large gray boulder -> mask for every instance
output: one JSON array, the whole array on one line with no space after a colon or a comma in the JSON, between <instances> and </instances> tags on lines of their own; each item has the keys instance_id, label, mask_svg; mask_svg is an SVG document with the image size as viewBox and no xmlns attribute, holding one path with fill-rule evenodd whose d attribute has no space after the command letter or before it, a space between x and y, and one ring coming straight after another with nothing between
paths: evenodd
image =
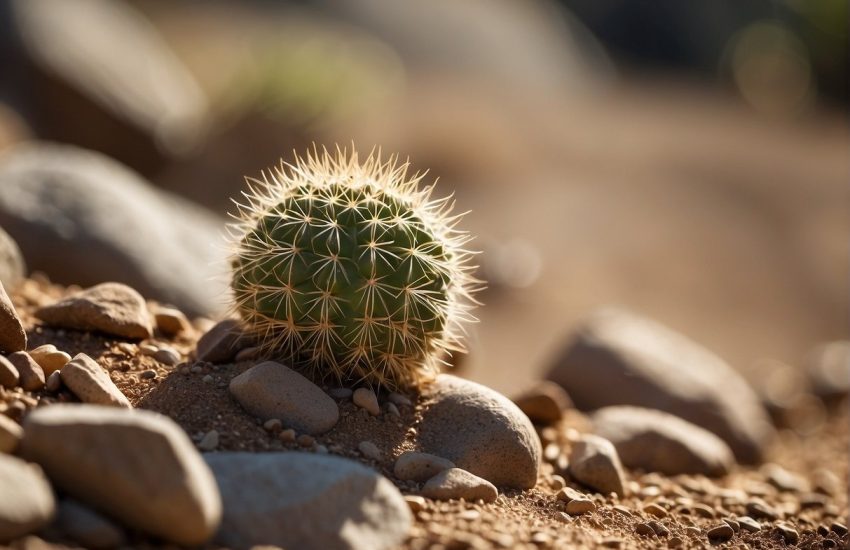
<instances>
[{"instance_id":1,"label":"large gray boulder","mask_svg":"<svg viewBox=\"0 0 850 550\"><path fill-rule=\"evenodd\" d=\"M226 452L204 455L216 478L224 505L223 521L214 542L238 550L259 546L275 546L308 550L379 550L396 548L405 538L411 525L411 516L404 498L391 482L372 470L352 461L332 456L293 452L281 453L250 453Z\"/></svg>"},{"instance_id":2,"label":"large gray boulder","mask_svg":"<svg viewBox=\"0 0 850 550\"><path fill-rule=\"evenodd\" d=\"M760 460L766 444L774 432L767 413L756 394L740 374L718 357L691 340L655 322L623 310L607 308L590 315L575 331L573 337L548 374L548 378L565 388L579 409L590 410L612 405L630 405L661 410L680 417L717 435L727 443L741 463L754 463Z\"/></svg>"},{"instance_id":3,"label":"large gray boulder","mask_svg":"<svg viewBox=\"0 0 850 550\"><path fill-rule=\"evenodd\" d=\"M223 220L184 200L156 189L134 172L101 154L73 147L46 143L30 143L7 150L0 158L0 224L17 242L30 269L43 271L55 282L88 286L107 281L122 282L136 289L145 297L171 303L190 314L206 314L222 309L227 282L216 278L225 266L221 235L224 225Z\"/></svg>"}]
</instances>

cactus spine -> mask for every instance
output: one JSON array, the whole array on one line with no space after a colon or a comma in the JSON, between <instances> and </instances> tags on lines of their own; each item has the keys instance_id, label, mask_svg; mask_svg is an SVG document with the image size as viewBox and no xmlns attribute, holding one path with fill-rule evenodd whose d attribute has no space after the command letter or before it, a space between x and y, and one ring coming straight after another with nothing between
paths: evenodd
<instances>
[{"instance_id":1,"label":"cactus spine","mask_svg":"<svg viewBox=\"0 0 850 550\"><path fill-rule=\"evenodd\" d=\"M247 332L255 338L268 356L279 356L317 380L331 379L337 383L365 382L394 389L414 386L436 374L443 353L462 349L463 321L469 321L476 281L471 275L470 252L462 248L471 238L454 227L461 215L451 216L452 198L431 199L433 185L419 189L423 174L409 175L409 163L398 163L396 156L382 162L379 152L360 162L357 153L337 149L336 154L314 152L262 175L262 180L251 179L229 227L233 252L231 261L235 311L242 317Z\"/></svg>"}]
</instances>

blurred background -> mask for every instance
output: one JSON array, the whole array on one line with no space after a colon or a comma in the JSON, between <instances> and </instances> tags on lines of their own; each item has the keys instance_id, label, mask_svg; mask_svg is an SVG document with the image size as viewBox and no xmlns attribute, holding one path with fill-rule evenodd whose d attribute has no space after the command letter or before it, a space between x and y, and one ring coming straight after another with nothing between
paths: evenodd
<instances>
[{"instance_id":1,"label":"blurred background","mask_svg":"<svg viewBox=\"0 0 850 550\"><path fill-rule=\"evenodd\" d=\"M576 322L599 305L618 304L659 320L707 346L755 380L782 364L799 365L814 344L847 337L850 179L847 96L847 2L843 0L652 0L485 0L410 2L387 0L244 1L196 0L2 0L0 7L0 224L18 243L29 271L42 271L54 282L87 285L114 278L196 315L220 311L226 277L220 277L219 229L244 180L317 143L396 152L439 181L438 194L455 193L459 211L470 210L462 226L477 235L481 277L488 282L470 339L470 354L457 365L463 374L511 394L545 370Z\"/></svg>"}]
</instances>

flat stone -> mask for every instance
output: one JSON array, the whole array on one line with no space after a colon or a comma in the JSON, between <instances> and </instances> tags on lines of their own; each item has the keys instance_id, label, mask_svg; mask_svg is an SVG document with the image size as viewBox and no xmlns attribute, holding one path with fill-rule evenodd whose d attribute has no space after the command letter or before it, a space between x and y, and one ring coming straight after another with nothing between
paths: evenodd
<instances>
[{"instance_id":1,"label":"flat stone","mask_svg":"<svg viewBox=\"0 0 850 550\"><path fill-rule=\"evenodd\" d=\"M374 471L356 462L328 455L296 452L276 453L242 453L224 452L204 456L216 476L224 504L222 524L214 543L237 549L246 549L259 545L308 550L340 549L361 550L384 550L398 547L407 536L411 525L411 515L405 500L393 484Z\"/></svg>"},{"instance_id":2,"label":"flat stone","mask_svg":"<svg viewBox=\"0 0 850 550\"><path fill-rule=\"evenodd\" d=\"M67 352L59 351L54 344L45 344L27 352L30 356L34 360L40 365L46 376L50 376L54 372L59 370L72 359Z\"/></svg>"},{"instance_id":3,"label":"flat stone","mask_svg":"<svg viewBox=\"0 0 850 550\"><path fill-rule=\"evenodd\" d=\"M380 413L380 407L375 392L369 388L357 388L353 393L352 399L355 405L365 410L373 416L378 416Z\"/></svg>"},{"instance_id":4,"label":"flat stone","mask_svg":"<svg viewBox=\"0 0 850 550\"><path fill-rule=\"evenodd\" d=\"M144 339L153 336L150 317L144 300L138 292L124 284L111 282L96 285L67 297L53 304L39 308L35 313L36 317L51 326L81 330L95 330L110 335L132 339Z\"/></svg>"},{"instance_id":5,"label":"flat stone","mask_svg":"<svg viewBox=\"0 0 850 550\"><path fill-rule=\"evenodd\" d=\"M403 394L396 392L390 392L387 397L389 401L397 406L402 406L411 407L413 404L410 398Z\"/></svg>"},{"instance_id":6,"label":"flat stone","mask_svg":"<svg viewBox=\"0 0 850 550\"><path fill-rule=\"evenodd\" d=\"M616 450L611 442L597 436L589 435L584 435L573 443L569 459L569 470L572 477L577 481L605 495L612 492L622 497L625 493L624 473Z\"/></svg>"},{"instance_id":7,"label":"flat stone","mask_svg":"<svg viewBox=\"0 0 850 550\"><path fill-rule=\"evenodd\" d=\"M769 463L762 466L761 471L765 476L767 481L776 488L781 491L802 493L808 491L809 487L807 481L802 477L789 471L775 463Z\"/></svg>"},{"instance_id":8,"label":"flat stone","mask_svg":"<svg viewBox=\"0 0 850 550\"><path fill-rule=\"evenodd\" d=\"M725 541L730 539L735 536L735 532L732 527L724 523L723 525L719 525L708 530L705 534L710 540Z\"/></svg>"},{"instance_id":9,"label":"flat stone","mask_svg":"<svg viewBox=\"0 0 850 550\"><path fill-rule=\"evenodd\" d=\"M452 468L442 471L427 481L421 491L422 496L438 500L450 500L463 498L469 501L482 500L489 503L495 501L498 495L496 487L491 483L465 470L458 468Z\"/></svg>"},{"instance_id":10,"label":"flat stone","mask_svg":"<svg viewBox=\"0 0 850 550\"><path fill-rule=\"evenodd\" d=\"M592 410L611 405L630 405L661 410L682 418L715 434L725 441L741 463L759 463L766 445L775 433L768 415L759 398L741 375L722 360L691 340L659 324L629 312L607 307L594 313L579 326L564 351L546 376L563 387L581 410Z\"/></svg>"},{"instance_id":11,"label":"flat stone","mask_svg":"<svg viewBox=\"0 0 850 550\"><path fill-rule=\"evenodd\" d=\"M0 355L0 386L10 389L15 387L18 385L20 377L16 367L4 357Z\"/></svg>"},{"instance_id":12,"label":"flat stone","mask_svg":"<svg viewBox=\"0 0 850 550\"><path fill-rule=\"evenodd\" d=\"M549 381L542 381L534 387L513 400L522 411L529 417L532 422L540 424L552 424L561 420L564 411L572 407L572 402L564 389L559 385Z\"/></svg>"},{"instance_id":13,"label":"flat stone","mask_svg":"<svg viewBox=\"0 0 850 550\"><path fill-rule=\"evenodd\" d=\"M226 319L217 323L199 338L196 347L196 356L199 361L205 361L213 363L226 363L232 361L239 350L242 337L242 331L240 323L233 319Z\"/></svg>"},{"instance_id":14,"label":"flat stone","mask_svg":"<svg viewBox=\"0 0 850 550\"><path fill-rule=\"evenodd\" d=\"M45 386L45 373L39 364L33 360L27 352L22 351L12 353L7 356L8 361L14 365L20 375L19 384L21 388L27 391L37 391L41 389Z\"/></svg>"},{"instance_id":15,"label":"flat stone","mask_svg":"<svg viewBox=\"0 0 850 550\"><path fill-rule=\"evenodd\" d=\"M159 362L167 366L174 366L181 362L181 356L177 351L169 347L161 347L151 356Z\"/></svg>"},{"instance_id":16,"label":"flat stone","mask_svg":"<svg viewBox=\"0 0 850 550\"><path fill-rule=\"evenodd\" d=\"M728 472L734 463L734 456L725 442L712 433L680 418L662 411L630 406L613 406L599 409L590 416L596 433L613 443L622 462L626 467L664 473L668 475L689 474L702 474L710 476L719 476Z\"/></svg>"},{"instance_id":17,"label":"flat stone","mask_svg":"<svg viewBox=\"0 0 850 550\"><path fill-rule=\"evenodd\" d=\"M24 278L26 274L26 267L20 249L17 244L5 230L0 227L0 286L13 290ZM2 127L3 115L8 111L4 107L0 106L0 127ZM2 130L0 130L0 149L4 148L2 141Z\"/></svg>"},{"instance_id":18,"label":"flat stone","mask_svg":"<svg viewBox=\"0 0 850 550\"><path fill-rule=\"evenodd\" d=\"M361 441L358 445L358 449L363 456L372 460L377 461L382 461L383 455L379 448L371 441Z\"/></svg>"},{"instance_id":19,"label":"flat stone","mask_svg":"<svg viewBox=\"0 0 850 550\"><path fill-rule=\"evenodd\" d=\"M566 505L565 508L566 513L570 515L582 515L596 510L596 505L592 500L584 498L570 500Z\"/></svg>"},{"instance_id":20,"label":"flat stone","mask_svg":"<svg viewBox=\"0 0 850 550\"><path fill-rule=\"evenodd\" d=\"M79 353L60 370L61 382L84 403L130 408L131 404L128 400L112 381L107 371L85 353Z\"/></svg>"},{"instance_id":21,"label":"flat stone","mask_svg":"<svg viewBox=\"0 0 850 550\"><path fill-rule=\"evenodd\" d=\"M267 361L253 367L234 378L229 387L231 395L251 414L263 420L275 418L280 419L284 425L295 429L299 432L315 435L329 431L339 420L339 410L336 402L317 386L300 374L285 366L275 362Z\"/></svg>"},{"instance_id":22,"label":"flat stone","mask_svg":"<svg viewBox=\"0 0 850 550\"><path fill-rule=\"evenodd\" d=\"M215 277L228 252L216 245L224 225L224 219L183 198L163 191L120 163L105 155L68 145L30 141L6 150L0 161L0 224L19 244L29 268L46 273L53 282L91 286L110 280L127 284L146 297L175 305L189 315L206 315L223 309L227 282ZM61 2L48 2L55 6L65 4Z\"/></svg>"},{"instance_id":23,"label":"flat stone","mask_svg":"<svg viewBox=\"0 0 850 550\"><path fill-rule=\"evenodd\" d=\"M420 450L449 460L457 466L489 481L497 486L525 489L533 487L536 483L542 453L540 441L529 418L512 402L500 393L479 384L450 375L444 374L422 389L423 410L419 430Z\"/></svg>"},{"instance_id":24,"label":"flat stone","mask_svg":"<svg viewBox=\"0 0 850 550\"><path fill-rule=\"evenodd\" d=\"M796 544L799 540L799 532L792 526L784 523L780 523L776 525L776 531L781 535L784 540L786 544Z\"/></svg>"},{"instance_id":25,"label":"flat stone","mask_svg":"<svg viewBox=\"0 0 850 550\"><path fill-rule=\"evenodd\" d=\"M0 283L0 351L5 352L14 352L26 349L27 341L26 333L19 317L13 305L4 288L2 283Z\"/></svg>"},{"instance_id":26,"label":"flat stone","mask_svg":"<svg viewBox=\"0 0 850 550\"><path fill-rule=\"evenodd\" d=\"M12 454L17 448L23 435L23 430L19 424L7 416L0 414L0 453Z\"/></svg>"},{"instance_id":27,"label":"flat stone","mask_svg":"<svg viewBox=\"0 0 850 550\"><path fill-rule=\"evenodd\" d=\"M192 546L205 543L217 529L221 513L221 500L212 474L182 429L168 417L148 411L120 409L89 405L57 405L35 409L25 419L21 455L41 465L51 480L71 496L126 525L177 544Z\"/></svg>"},{"instance_id":28,"label":"flat stone","mask_svg":"<svg viewBox=\"0 0 850 550\"><path fill-rule=\"evenodd\" d=\"M124 531L114 523L94 510L72 499L64 499L58 503L55 525L62 534L84 547L96 550L101 549L110 549L125 545L127 541Z\"/></svg>"},{"instance_id":29,"label":"flat stone","mask_svg":"<svg viewBox=\"0 0 850 550\"><path fill-rule=\"evenodd\" d=\"M748 532L758 532L761 528L761 524L755 520L747 516L738 516L736 520L742 529Z\"/></svg>"},{"instance_id":30,"label":"flat stone","mask_svg":"<svg viewBox=\"0 0 850 550\"><path fill-rule=\"evenodd\" d=\"M454 463L446 459L431 454L411 451L408 451L401 454L396 461L394 465L393 473L396 478L405 481L414 481L421 482L426 481L442 471L455 467Z\"/></svg>"},{"instance_id":31,"label":"flat stone","mask_svg":"<svg viewBox=\"0 0 850 550\"><path fill-rule=\"evenodd\" d=\"M7 542L36 531L47 524L55 513L55 501L52 489L40 468L12 456L0 453L0 543Z\"/></svg>"}]
</instances>

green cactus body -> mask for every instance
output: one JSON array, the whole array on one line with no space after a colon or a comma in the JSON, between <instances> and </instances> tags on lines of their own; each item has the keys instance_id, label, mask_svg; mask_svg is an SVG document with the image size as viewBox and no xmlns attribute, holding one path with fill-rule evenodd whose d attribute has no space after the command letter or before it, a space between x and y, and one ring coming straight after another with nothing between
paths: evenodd
<instances>
[{"instance_id":1,"label":"green cactus body","mask_svg":"<svg viewBox=\"0 0 850 550\"><path fill-rule=\"evenodd\" d=\"M442 352L460 349L461 323L469 318L474 280L470 277L469 252L462 249L469 236L454 229L458 217L449 217L450 200L430 201L432 186L420 191L417 186L422 176L407 177L408 164L398 165L394 158L384 163L374 154L361 164L355 153L340 151L334 156L317 153L275 170L272 179L253 180L230 232L235 249L231 263L235 308L266 353L281 356L316 379L334 378L336 382L366 382L391 388L413 386L437 372Z\"/></svg>"}]
</instances>

